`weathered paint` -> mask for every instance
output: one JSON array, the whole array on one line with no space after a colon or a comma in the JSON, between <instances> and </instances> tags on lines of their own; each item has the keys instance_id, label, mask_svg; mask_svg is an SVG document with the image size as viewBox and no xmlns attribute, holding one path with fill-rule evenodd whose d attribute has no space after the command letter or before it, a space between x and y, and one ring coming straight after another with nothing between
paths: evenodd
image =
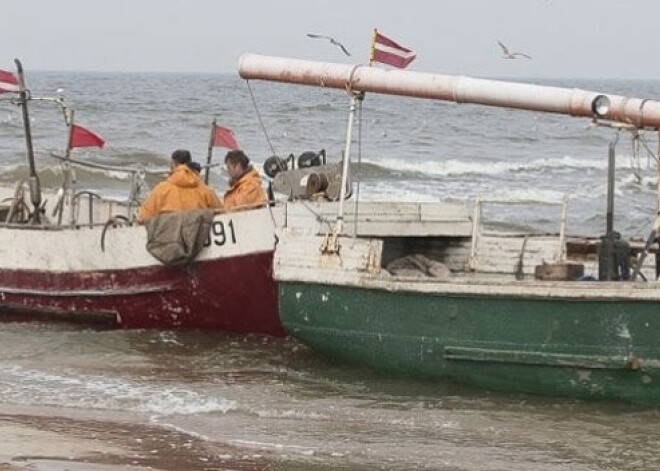
<instances>
[{"instance_id":1,"label":"weathered paint","mask_svg":"<svg viewBox=\"0 0 660 471\"><path fill-rule=\"evenodd\" d=\"M472 103L493 106L557 113L579 117L594 117L592 106L595 97L606 95L611 104L604 118L643 127L660 127L660 101L620 96L569 88L542 86L524 83L471 78L466 76L433 74L399 70L390 70L362 65L340 64L252 54L244 54L239 60L239 75L245 79L265 80L345 90L350 89L356 92L368 92L451 101L459 103Z\"/></svg>"},{"instance_id":2,"label":"weathered paint","mask_svg":"<svg viewBox=\"0 0 660 471\"><path fill-rule=\"evenodd\" d=\"M99 322L125 328L200 328L242 333L284 334L277 315L276 288L271 274L275 240L274 225L267 209L220 215L215 218L207 246L190 266L182 267L168 267L155 260L146 250L146 236L144 227L117 227L107 231L103 251L100 244L102 227L46 230L28 227L0 227L0 320L21 320Z\"/></svg>"},{"instance_id":3,"label":"weathered paint","mask_svg":"<svg viewBox=\"0 0 660 471\"><path fill-rule=\"evenodd\" d=\"M273 254L268 252L224 259L197 262L188 267L172 267L156 266L124 270L59 273L12 271L5 270L0 273L0 320L62 320L98 323L102 317L105 324L113 324L107 320L108 313L116 315L116 326L123 328L185 328L208 329L241 333L283 334L276 312L276 291L271 272Z\"/></svg>"},{"instance_id":4,"label":"weathered paint","mask_svg":"<svg viewBox=\"0 0 660 471\"><path fill-rule=\"evenodd\" d=\"M288 333L317 350L335 359L374 368L385 373L432 379L452 379L495 390L622 400L655 405L660 404L660 345L657 340L660 329L660 304L656 301L595 299L527 298L508 295L444 294L394 291L382 288L282 281L279 285L281 319Z\"/></svg>"},{"instance_id":5,"label":"weathered paint","mask_svg":"<svg viewBox=\"0 0 660 471\"><path fill-rule=\"evenodd\" d=\"M141 226L122 226L106 229L103 249L101 243L103 224L92 227L40 229L29 225L15 226L0 226L0 266L4 269L47 271L54 273L75 271L118 270L153 266L159 264L146 250L146 229ZM216 259L274 250L275 231L272 219L267 209L256 210L218 215L214 218L208 246L200 252L197 261ZM230 228L233 228L233 237L229 236Z\"/></svg>"}]
</instances>

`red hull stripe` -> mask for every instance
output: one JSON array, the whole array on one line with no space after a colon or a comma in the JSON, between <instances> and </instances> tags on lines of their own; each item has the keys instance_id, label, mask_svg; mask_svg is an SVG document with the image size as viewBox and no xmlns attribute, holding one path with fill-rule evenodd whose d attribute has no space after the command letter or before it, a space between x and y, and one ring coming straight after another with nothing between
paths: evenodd
<instances>
[{"instance_id":1,"label":"red hull stripe","mask_svg":"<svg viewBox=\"0 0 660 471\"><path fill-rule=\"evenodd\" d=\"M58 273L20 270L3 270L0 274L0 319L11 317L23 320L61 320L67 317L77 319L116 316L119 328L170 328L209 329L239 333L260 333L274 335L284 335L278 316L276 287L272 277L272 251L236 257L197 262L188 267L167 267L163 266L118 270Z\"/></svg>"}]
</instances>

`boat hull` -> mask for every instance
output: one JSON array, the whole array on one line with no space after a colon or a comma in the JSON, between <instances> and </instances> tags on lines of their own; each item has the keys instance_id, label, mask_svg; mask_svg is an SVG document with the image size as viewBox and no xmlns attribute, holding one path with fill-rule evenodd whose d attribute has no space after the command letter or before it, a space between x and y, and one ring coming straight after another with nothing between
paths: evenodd
<instances>
[{"instance_id":1,"label":"boat hull","mask_svg":"<svg viewBox=\"0 0 660 471\"><path fill-rule=\"evenodd\" d=\"M277 313L277 293L272 273L275 239L272 217L266 209L215 216L205 245L195 261L185 266L166 266L154 259L146 250L146 230L142 227L79 227L74 229L46 230L4 227L0 229L0 321L28 320L77 322L123 328L206 329L237 333L284 335Z\"/></svg>"},{"instance_id":2,"label":"boat hull","mask_svg":"<svg viewBox=\"0 0 660 471\"><path fill-rule=\"evenodd\" d=\"M0 319L7 320L67 321L124 328L207 329L239 333L283 334L276 312L276 289L271 275L272 253L267 252L223 259L202 261L186 267L167 267L161 266L119 270L51 274L42 272L3 272L0 278L3 287L0 305Z\"/></svg>"},{"instance_id":3,"label":"boat hull","mask_svg":"<svg viewBox=\"0 0 660 471\"><path fill-rule=\"evenodd\" d=\"M290 280L279 283L280 315L287 332L316 350L340 361L367 366L388 374L410 376L426 379L451 379L494 390L622 400L646 404L660 404L660 345L657 340L660 329L660 313L658 300L602 299L549 297L485 293L464 289L460 292L416 292L412 289L397 290L391 283L385 287L356 286L328 283L308 283Z\"/></svg>"}]
</instances>

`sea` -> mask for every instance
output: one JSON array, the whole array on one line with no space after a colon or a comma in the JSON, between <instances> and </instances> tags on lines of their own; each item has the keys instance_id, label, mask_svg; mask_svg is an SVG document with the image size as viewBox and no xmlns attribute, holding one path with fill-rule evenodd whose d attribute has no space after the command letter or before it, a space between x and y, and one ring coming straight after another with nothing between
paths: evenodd
<instances>
[{"instance_id":1,"label":"sea","mask_svg":"<svg viewBox=\"0 0 660 471\"><path fill-rule=\"evenodd\" d=\"M42 464L50 459L50 469L90 469L84 463L105 463L118 469L193 470L529 470L552 471L649 470L660 468L660 415L657 409L628 404L495 392L453 383L423 382L404 377L383 377L374 372L333 362L291 339L191 331L104 330L66 324L0 323L0 455ZM555 234L560 228L561 202L568 197L567 234L599 237L606 232L608 155L610 146L615 150L613 226L625 236L645 240L653 226L658 201L657 132L634 136L628 131L595 125L589 119L419 99L368 94L360 104L351 149L354 200L450 201L472 205L477 196L486 201L483 219L494 227L531 228ZM74 121L104 137L105 147L74 149L72 158L112 167L108 169L76 167L77 186L120 199L129 197L130 169L166 170L172 150L189 148L195 160L206 163L212 120L231 130L258 170L270 155L295 158L304 152L325 150L328 161L338 161L344 152L350 100L345 91L242 80L235 74L30 72L26 76L32 97L61 97L75 110ZM33 100L30 109L37 168L44 188L57 188L63 177L60 163L50 153L63 154L68 136L60 107L49 100ZM0 100L0 186L11 186L28 174L21 111L4 95ZM517 79L524 82L660 100L660 81ZM69 448L91 440L103 445L103 451L83 460ZM228 179L219 165L211 170L211 184L221 194ZM37 452L53 436L40 433L53 433L71 447ZM221 163L226 149L215 148L211 162ZM27 435L16 443L16 427Z\"/></svg>"}]
</instances>

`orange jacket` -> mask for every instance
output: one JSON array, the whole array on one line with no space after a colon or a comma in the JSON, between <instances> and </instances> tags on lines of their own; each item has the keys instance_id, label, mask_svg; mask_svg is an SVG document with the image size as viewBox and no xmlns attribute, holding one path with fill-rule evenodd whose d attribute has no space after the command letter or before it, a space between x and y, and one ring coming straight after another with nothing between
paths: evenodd
<instances>
[{"instance_id":1,"label":"orange jacket","mask_svg":"<svg viewBox=\"0 0 660 471\"><path fill-rule=\"evenodd\" d=\"M198 175L185 165L177 165L166 179L154 187L145 200L138 211L137 217L139 222L144 222L152 217L164 213L195 209L218 208L222 206L215 192L201 181Z\"/></svg>"},{"instance_id":2,"label":"orange jacket","mask_svg":"<svg viewBox=\"0 0 660 471\"><path fill-rule=\"evenodd\" d=\"M245 209L244 206L257 206L267 201L266 195L261 185L261 179L258 173L254 168L249 168L237 181L233 182L224 195L223 206L226 211Z\"/></svg>"}]
</instances>

